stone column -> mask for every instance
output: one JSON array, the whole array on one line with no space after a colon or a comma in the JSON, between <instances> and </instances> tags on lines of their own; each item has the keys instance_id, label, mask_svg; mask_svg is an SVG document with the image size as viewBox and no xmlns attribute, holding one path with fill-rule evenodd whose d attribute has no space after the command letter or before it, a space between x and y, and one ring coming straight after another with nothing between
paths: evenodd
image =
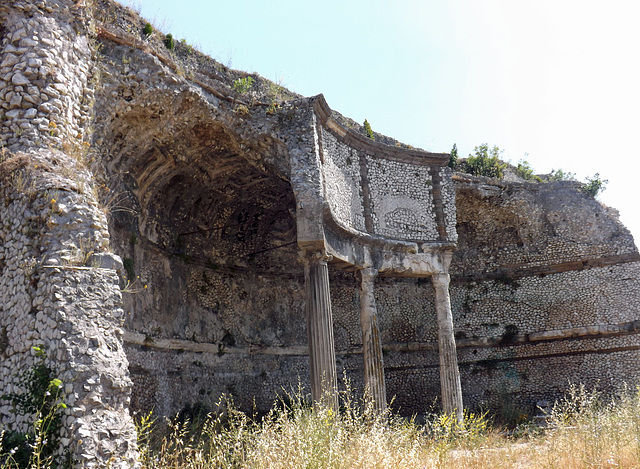
<instances>
[{"instance_id":1,"label":"stone column","mask_svg":"<svg viewBox=\"0 0 640 469\"><path fill-rule=\"evenodd\" d=\"M364 371L366 389L373 401L374 408L380 411L385 410L387 406L382 350L382 346L378 327L377 310L374 294L374 284L378 271L373 268L365 268L360 271L361 280L360 287L360 316L363 339Z\"/></svg>"},{"instance_id":2,"label":"stone column","mask_svg":"<svg viewBox=\"0 0 640 469\"><path fill-rule=\"evenodd\" d=\"M449 289L450 276L446 272L432 275L432 281L435 291L435 304L437 316L439 345L441 390L444 413L455 413L458 421L463 421L463 407L461 385L457 359L456 347L453 329L453 320L450 302Z\"/></svg>"},{"instance_id":3,"label":"stone column","mask_svg":"<svg viewBox=\"0 0 640 469\"><path fill-rule=\"evenodd\" d=\"M336 361L335 357L332 314L327 263L331 258L324 253L318 252L305 256L306 310L309 348L310 368L312 397L314 402L319 402L337 411L338 408Z\"/></svg>"}]
</instances>

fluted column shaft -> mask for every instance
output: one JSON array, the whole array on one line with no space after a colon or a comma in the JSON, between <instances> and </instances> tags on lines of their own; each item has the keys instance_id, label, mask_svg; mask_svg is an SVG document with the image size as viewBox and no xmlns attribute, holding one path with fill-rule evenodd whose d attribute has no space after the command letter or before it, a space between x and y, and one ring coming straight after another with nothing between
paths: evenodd
<instances>
[{"instance_id":1,"label":"fluted column shaft","mask_svg":"<svg viewBox=\"0 0 640 469\"><path fill-rule=\"evenodd\" d=\"M439 347L441 390L444 413L455 413L458 421L463 421L463 407L461 386L453 327L453 320L450 301L449 290L450 276L445 273L432 275L432 281L435 291L435 303L437 316Z\"/></svg>"},{"instance_id":2,"label":"fluted column shaft","mask_svg":"<svg viewBox=\"0 0 640 469\"><path fill-rule=\"evenodd\" d=\"M338 410L337 379L331 303L327 261L331 258L320 253L305 256L306 307L312 396L314 403L318 402L334 409Z\"/></svg>"},{"instance_id":3,"label":"fluted column shaft","mask_svg":"<svg viewBox=\"0 0 640 469\"><path fill-rule=\"evenodd\" d=\"M387 405L381 340L378 327L377 308L374 293L374 287L375 279L378 273L376 269L366 268L360 271L361 280L360 287L360 316L363 340L365 388L371 397L376 410L385 410Z\"/></svg>"}]
</instances>

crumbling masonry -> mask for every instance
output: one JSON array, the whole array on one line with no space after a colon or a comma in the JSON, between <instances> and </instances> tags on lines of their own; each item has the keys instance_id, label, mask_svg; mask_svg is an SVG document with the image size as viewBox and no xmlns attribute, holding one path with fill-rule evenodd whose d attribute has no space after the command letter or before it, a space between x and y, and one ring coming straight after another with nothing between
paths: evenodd
<instances>
[{"instance_id":1,"label":"crumbling masonry","mask_svg":"<svg viewBox=\"0 0 640 469\"><path fill-rule=\"evenodd\" d=\"M404 414L424 413L435 405L460 417L463 407L512 403L531 410L538 401L558 398L571 380L610 390L639 378L639 259L633 239L617 219L617 214L581 192L578 183L533 184L451 174L447 155L417 151L379 134L373 140L359 133L359 126L330 109L322 96L305 99L256 76L250 92L239 95L232 83L246 74L228 69L180 42L170 52L159 33L143 36L143 19L109 0L91 2L18 0L1 6L0 115L2 198L0 206L0 388L3 393L22 393L16 373L35 364L34 345L43 347L48 365L64 383L65 412L62 441L78 467L135 467L137 454L131 410L164 415L214 406L222 393L232 394L241 408L267 412L278 393L302 385L314 400L336 407L343 374L360 394L366 391L380 410L391 404ZM27 431L32 416L20 415L8 401L0 402L0 425L13 431Z\"/></svg>"}]
</instances>

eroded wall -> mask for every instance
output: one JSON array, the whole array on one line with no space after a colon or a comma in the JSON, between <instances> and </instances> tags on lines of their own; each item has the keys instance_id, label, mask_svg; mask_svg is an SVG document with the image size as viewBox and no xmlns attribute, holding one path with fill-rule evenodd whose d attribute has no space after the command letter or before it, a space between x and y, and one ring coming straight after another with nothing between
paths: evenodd
<instances>
[{"instance_id":1,"label":"eroded wall","mask_svg":"<svg viewBox=\"0 0 640 469\"><path fill-rule=\"evenodd\" d=\"M86 166L86 125L91 116L93 52L89 45L84 8L68 0L45 2L24 1L4 2L0 7L2 38L0 92L0 197L0 268L0 394L10 398L0 400L0 427L9 433L34 434L36 417L9 396L27 396L33 383L28 372L41 365L50 372L48 378L61 380L60 398L67 406L61 410L60 446L57 452L57 462L69 461L76 467L105 467L110 460L113 468L136 466L137 451L135 429L129 413L130 380L127 360L122 347L122 326L123 314L118 275L119 259L109 252L109 234L104 210L97 203L92 176Z\"/></svg>"},{"instance_id":2,"label":"eroded wall","mask_svg":"<svg viewBox=\"0 0 640 469\"><path fill-rule=\"evenodd\" d=\"M620 223L616 211L605 207L583 192L578 183L566 182L544 184L506 183L461 175L456 180L459 245L452 264L451 298L458 340L464 390L469 403L516 401L529 406L540 400L552 400L560 396L571 382L612 391L626 382L631 385L637 384L640 340L638 334L639 256L632 237Z\"/></svg>"}]
</instances>

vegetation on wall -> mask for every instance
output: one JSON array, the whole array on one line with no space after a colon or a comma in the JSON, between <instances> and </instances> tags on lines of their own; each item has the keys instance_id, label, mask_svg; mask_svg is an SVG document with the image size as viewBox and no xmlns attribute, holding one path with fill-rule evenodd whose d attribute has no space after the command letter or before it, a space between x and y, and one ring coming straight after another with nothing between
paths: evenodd
<instances>
[{"instance_id":1,"label":"vegetation on wall","mask_svg":"<svg viewBox=\"0 0 640 469\"><path fill-rule=\"evenodd\" d=\"M246 77L244 78L239 78L234 81L232 85L233 90L240 94L246 94L252 87L254 83L254 78L250 77Z\"/></svg>"},{"instance_id":2,"label":"vegetation on wall","mask_svg":"<svg viewBox=\"0 0 640 469\"><path fill-rule=\"evenodd\" d=\"M566 172L561 169L555 170L553 168L547 179L549 181L575 181L575 173Z\"/></svg>"},{"instance_id":3,"label":"vegetation on wall","mask_svg":"<svg viewBox=\"0 0 640 469\"><path fill-rule=\"evenodd\" d=\"M606 184L608 184L608 180L604 179L601 179L599 173L595 173L595 175L591 177L587 177L585 180L586 182L582 189L584 192L592 197L594 197L598 194L605 189Z\"/></svg>"},{"instance_id":4,"label":"vegetation on wall","mask_svg":"<svg viewBox=\"0 0 640 469\"><path fill-rule=\"evenodd\" d=\"M30 429L25 433L14 431L2 431L0 441L0 468L5 469L59 467L54 460L54 456L59 447L60 431L62 427L62 410L67 406L61 401L62 389L62 382L55 376L55 372L45 362L46 357L44 350L40 347L32 347L36 357L36 363L30 368L17 375L18 379L18 387L22 390L0 396L0 400L7 401L13 406L16 414L33 420Z\"/></svg>"},{"instance_id":5,"label":"vegetation on wall","mask_svg":"<svg viewBox=\"0 0 640 469\"><path fill-rule=\"evenodd\" d=\"M167 49L172 50L174 50L175 46L175 42L171 33L170 33L165 36L164 43Z\"/></svg>"},{"instance_id":6,"label":"vegetation on wall","mask_svg":"<svg viewBox=\"0 0 640 469\"><path fill-rule=\"evenodd\" d=\"M510 165L500 159L501 150L496 146L490 147L485 143L474 148L474 152L465 160L459 160L456 143L452 148L448 165L452 169L478 176L482 176L502 179L504 172ZM519 177L527 181L541 183L545 182L576 181L575 174L561 169L552 169L550 173L545 175L537 175L531 164L526 159L521 159L515 167L511 166L511 170ZM598 173L586 178L581 190L589 196L594 197L604 190L608 180L602 179Z\"/></svg>"},{"instance_id":7,"label":"vegetation on wall","mask_svg":"<svg viewBox=\"0 0 640 469\"><path fill-rule=\"evenodd\" d=\"M371 139L375 139L374 133L367 119L365 119L363 124L364 128L365 135L369 138Z\"/></svg>"},{"instance_id":8,"label":"vegetation on wall","mask_svg":"<svg viewBox=\"0 0 640 469\"><path fill-rule=\"evenodd\" d=\"M458 164L458 158L459 160L457 146L455 142L451 151L448 166L453 170L455 170Z\"/></svg>"},{"instance_id":9,"label":"vegetation on wall","mask_svg":"<svg viewBox=\"0 0 640 469\"><path fill-rule=\"evenodd\" d=\"M523 159L518 164L516 170L516 175L526 180L534 182L543 182L542 178L534 173L534 169L529 162Z\"/></svg>"},{"instance_id":10,"label":"vegetation on wall","mask_svg":"<svg viewBox=\"0 0 640 469\"><path fill-rule=\"evenodd\" d=\"M488 144L484 143L474 148L474 152L466 159L463 170L471 175L490 177L501 179L503 176L503 172L507 167L507 163L502 162L500 159L501 150L496 146L489 148Z\"/></svg>"}]
</instances>

